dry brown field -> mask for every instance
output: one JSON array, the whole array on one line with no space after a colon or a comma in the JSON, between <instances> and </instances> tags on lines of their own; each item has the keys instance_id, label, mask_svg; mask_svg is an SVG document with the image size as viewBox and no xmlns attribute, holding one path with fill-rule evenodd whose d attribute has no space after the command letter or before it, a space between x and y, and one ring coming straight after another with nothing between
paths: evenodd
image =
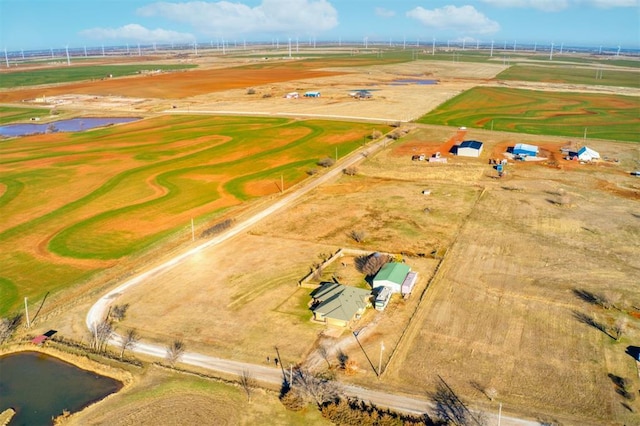
<instances>
[{"instance_id":1,"label":"dry brown field","mask_svg":"<svg viewBox=\"0 0 640 426\"><path fill-rule=\"evenodd\" d=\"M636 364L624 350L639 341L640 273L640 180L628 174L640 166L640 151L637 145L590 139L589 146L619 163L579 164L562 160L558 149L571 141L563 138L470 130L463 137L486 142L481 159L450 157L447 149L462 136L454 128L413 125L411 133L360 165L356 176L347 176L315 190L289 208L221 246L207 250L118 298L118 302L132 305L120 329L136 327L146 340L165 344L175 338L184 338L190 351L261 364L277 344L284 362L321 366L313 352L320 345L342 349L356 364L358 373L342 380L428 399L440 374L471 405L493 411L501 401L506 412L550 422L569 424L637 424L640 403L621 397L609 374L631 379L636 390L640 387ZM485 83L502 69L501 65L450 64L416 61L408 64L356 69L324 69L322 77L296 71L296 81L265 80L249 77L240 85L218 92L212 84L206 93L187 85L188 72L166 75L175 79L178 111L190 110L335 115L402 120L420 115L467 88ZM341 248L400 253L421 276L414 295L405 301L395 298L385 312L370 311L349 330L328 328L310 321L309 290L296 284L322 256ZM160 424L169 411L159 407L166 403L182 412L193 409L188 420L194 422L229 402L199 391L170 390L153 396L155 406L136 406L134 393L111 401L109 408L132 424L140 420L138 409ZM535 143L551 155L547 162L510 164L501 180L487 162L517 142ZM86 298L53 322L60 331L86 339L83 318L91 301ZM340 277L348 284L361 285L363 280L355 271L349 255L326 270L323 278ZM610 328L618 318L626 318L629 327L618 342L584 320L585 315ZM608 311L583 301L578 292L606 293L618 303ZM393 86L392 79L409 75L440 79L436 86ZM369 83L380 89L372 100L354 101L346 93ZM285 100L280 97L287 91L321 89L322 99ZM412 161L410 155L440 152L450 161L446 165ZM170 107L166 99L148 98L157 94L126 92L146 99L148 112ZM372 372L384 340L383 375L379 381ZM240 419L229 413L220 417L221 422L250 424L258 418ZM353 242L348 233L357 229L367 233L364 243ZM498 391L497 401L490 402L483 392L490 386ZM89 86L74 88L55 93L89 93ZM255 87L258 93L248 101L246 87ZM359 346L351 333L354 329L361 330ZM112 419L106 413L95 422L110 423ZM153 378L140 389L154 388ZM40 91L20 96L42 96Z\"/></svg>"},{"instance_id":2,"label":"dry brown field","mask_svg":"<svg viewBox=\"0 0 640 426\"><path fill-rule=\"evenodd\" d=\"M339 348L357 363L358 375L343 378L356 383L426 397L440 374L464 398L485 409L494 410L482 390L495 387L506 411L569 424L608 424L635 419L626 406L639 408L619 395L608 373L638 381L635 363L625 351L640 335L636 306L640 306L638 249L640 184L625 171L640 159L635 145L592 140L589 145L620 162L581 166L556 158L555 162L509 164L506 177L499 179L487 161L517 141L539 144L554 152L567 143L565 138L527 136L471 130L466 136L485 141L486 150L480 159L448 157L449 164L412 163L407 147L417 147L429 154L445 147L458 130L444 127L416 127L406 140L390 146L359 167L359 174L315 190L310 196L245 235L174 268L171 272L123 296L119 302L131 304L131 312L123 326L134 326L161 343L176 335L186 339L193 350L251 362L261 362L275 344L280 348L284 362L304 362L321 368L313 349L319 346ZM369 312L349 330L337 330L310 323L309 290L296 287L296 281L307 273L311 264L339 247L404 254L407 262L422 276L413 297L406 300L395 299L384 313ZM619 342L581 320L583 313L610 327L617 318L627 318L629 327ZM349 255L325 271L325 280L337 275L348 284L362 285L362 277L355 273ZM617 300L620 309L603 310L580 299L578 291L608 294ZM382 340L385 346L383 379L380 383L374 376ZM353 229L366 231L366 242L357 245L347 234ZM437 275L430 281L440 262L430 254L446 254ZM570 196L570 205L557 205L561 193ZM350 332L360 330L360 348ZM421 195L423 188L432 190L429 196Z\"/></svg>"}]
</instances>

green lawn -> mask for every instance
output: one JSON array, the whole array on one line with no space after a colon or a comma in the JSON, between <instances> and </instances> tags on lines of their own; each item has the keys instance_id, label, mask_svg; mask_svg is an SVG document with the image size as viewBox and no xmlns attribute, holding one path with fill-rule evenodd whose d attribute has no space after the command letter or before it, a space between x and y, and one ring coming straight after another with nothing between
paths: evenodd
<instances>
[{"instance_id":1,"label":"green lawn","mask_svg":"<svg viewBox=\"0 0 640 426\"><path fill-rule=\"evenodd\" d=\"M583 93L553 92L487 87L478 87L465 92L450 100L418 120L419 123L481 128L513 132L574 137L582 137L586 128L590 138L640 142L640 99L636 97Z\"/></svg>"},{"instance_id":2,"label":"green lawn","mask_svg":"<svg viewBox=\"0 0 640 426\"><path fill-rule=\"evenodd\" d=\"M196 65L181 64L173 65L145 64L127 65L122 65L62 66L53 68L19 71L4 73L0 79L0 88L12 88L16 87L58 83L64 83L87 80L102 79L109 76L118 77L134 75L142 71L160 70L167 71L187 69L196 67Z\"/></svg>"}]
</instances>

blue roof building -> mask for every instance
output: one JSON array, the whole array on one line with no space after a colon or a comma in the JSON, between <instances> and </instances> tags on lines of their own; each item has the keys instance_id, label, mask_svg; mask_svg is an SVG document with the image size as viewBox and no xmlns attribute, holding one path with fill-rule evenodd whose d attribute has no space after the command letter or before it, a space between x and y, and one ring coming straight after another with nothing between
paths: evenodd
<instances>
[{"instance_id":1,"label":"blue roof building","mask_svg":"<svg viewBox=\"0 0 640 426\"><path fill-rule=\"evenodd\" d=\"M482 151L483 146L482 142L474 140L466 140L459 145L457 149L457 155L460 156L475 157L479 157Z\"/></svg>"},{"instance_id":2,"label":"blue roof building","mask_svg":"<svg viewBox=\"0 0 640 426\"><path fill-rule=\"evenodd\" d=\"M536 157L538 153L539 150L537 146L521 143L515 145L513 149L513 154L515 155Z\"/></svg>"}]
</instances>

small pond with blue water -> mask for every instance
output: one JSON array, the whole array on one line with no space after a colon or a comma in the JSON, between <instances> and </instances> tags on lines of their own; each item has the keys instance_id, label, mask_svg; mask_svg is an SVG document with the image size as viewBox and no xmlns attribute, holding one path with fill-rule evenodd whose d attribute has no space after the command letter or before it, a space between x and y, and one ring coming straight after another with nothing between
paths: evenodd
<instances>
[{"instance_id":1,"label":"small pond with blue water","mask_svg":"<svg viewBox=\"0 0 640 426\"><path fill-rule=\"evenodd\" d=\"M17 137L36 134L40 134L58 132L77 132L110 125L135 121L140 120L140 118L132 117L87 117L83 118L76 118L47 123L19 123L3 125L0 126L0 136L7 137Z\"/></svg>"},{"instance_id":2,"label":"small pond with blue water","mask_svg":"<svg viewBox=\"0 0 640 426\"><path fill-rule=\"evenodd\" d=\"M81 369L54 357L37 352L20 352L0 357L0 412L11 407L17 412L8 425L52 425L52 418L56 417L66 410L73 413L121 389L122 383L114 379Z\"/></svg>"}]
</instances>

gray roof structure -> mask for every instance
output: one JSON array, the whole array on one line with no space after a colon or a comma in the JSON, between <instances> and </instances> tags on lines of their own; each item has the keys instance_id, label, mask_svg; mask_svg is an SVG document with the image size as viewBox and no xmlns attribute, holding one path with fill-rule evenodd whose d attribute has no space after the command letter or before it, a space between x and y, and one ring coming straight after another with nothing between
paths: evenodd
<instances>
[{"instance_id":1,"label":"gray roof structure","mask_svg":"<svg viewBox=\"0 0 640 426\"><path fill-rule=\"evenodd\" d=\"M313 310L314 313L318 313L325 317L331 318L344 321L350 321L358 311L363 310L368 304L367 298L372 294L369 290L347 286L338 283L330 282L326 282L312 293L312 297L320 302Z\"/></svg>"}]
</instances>

